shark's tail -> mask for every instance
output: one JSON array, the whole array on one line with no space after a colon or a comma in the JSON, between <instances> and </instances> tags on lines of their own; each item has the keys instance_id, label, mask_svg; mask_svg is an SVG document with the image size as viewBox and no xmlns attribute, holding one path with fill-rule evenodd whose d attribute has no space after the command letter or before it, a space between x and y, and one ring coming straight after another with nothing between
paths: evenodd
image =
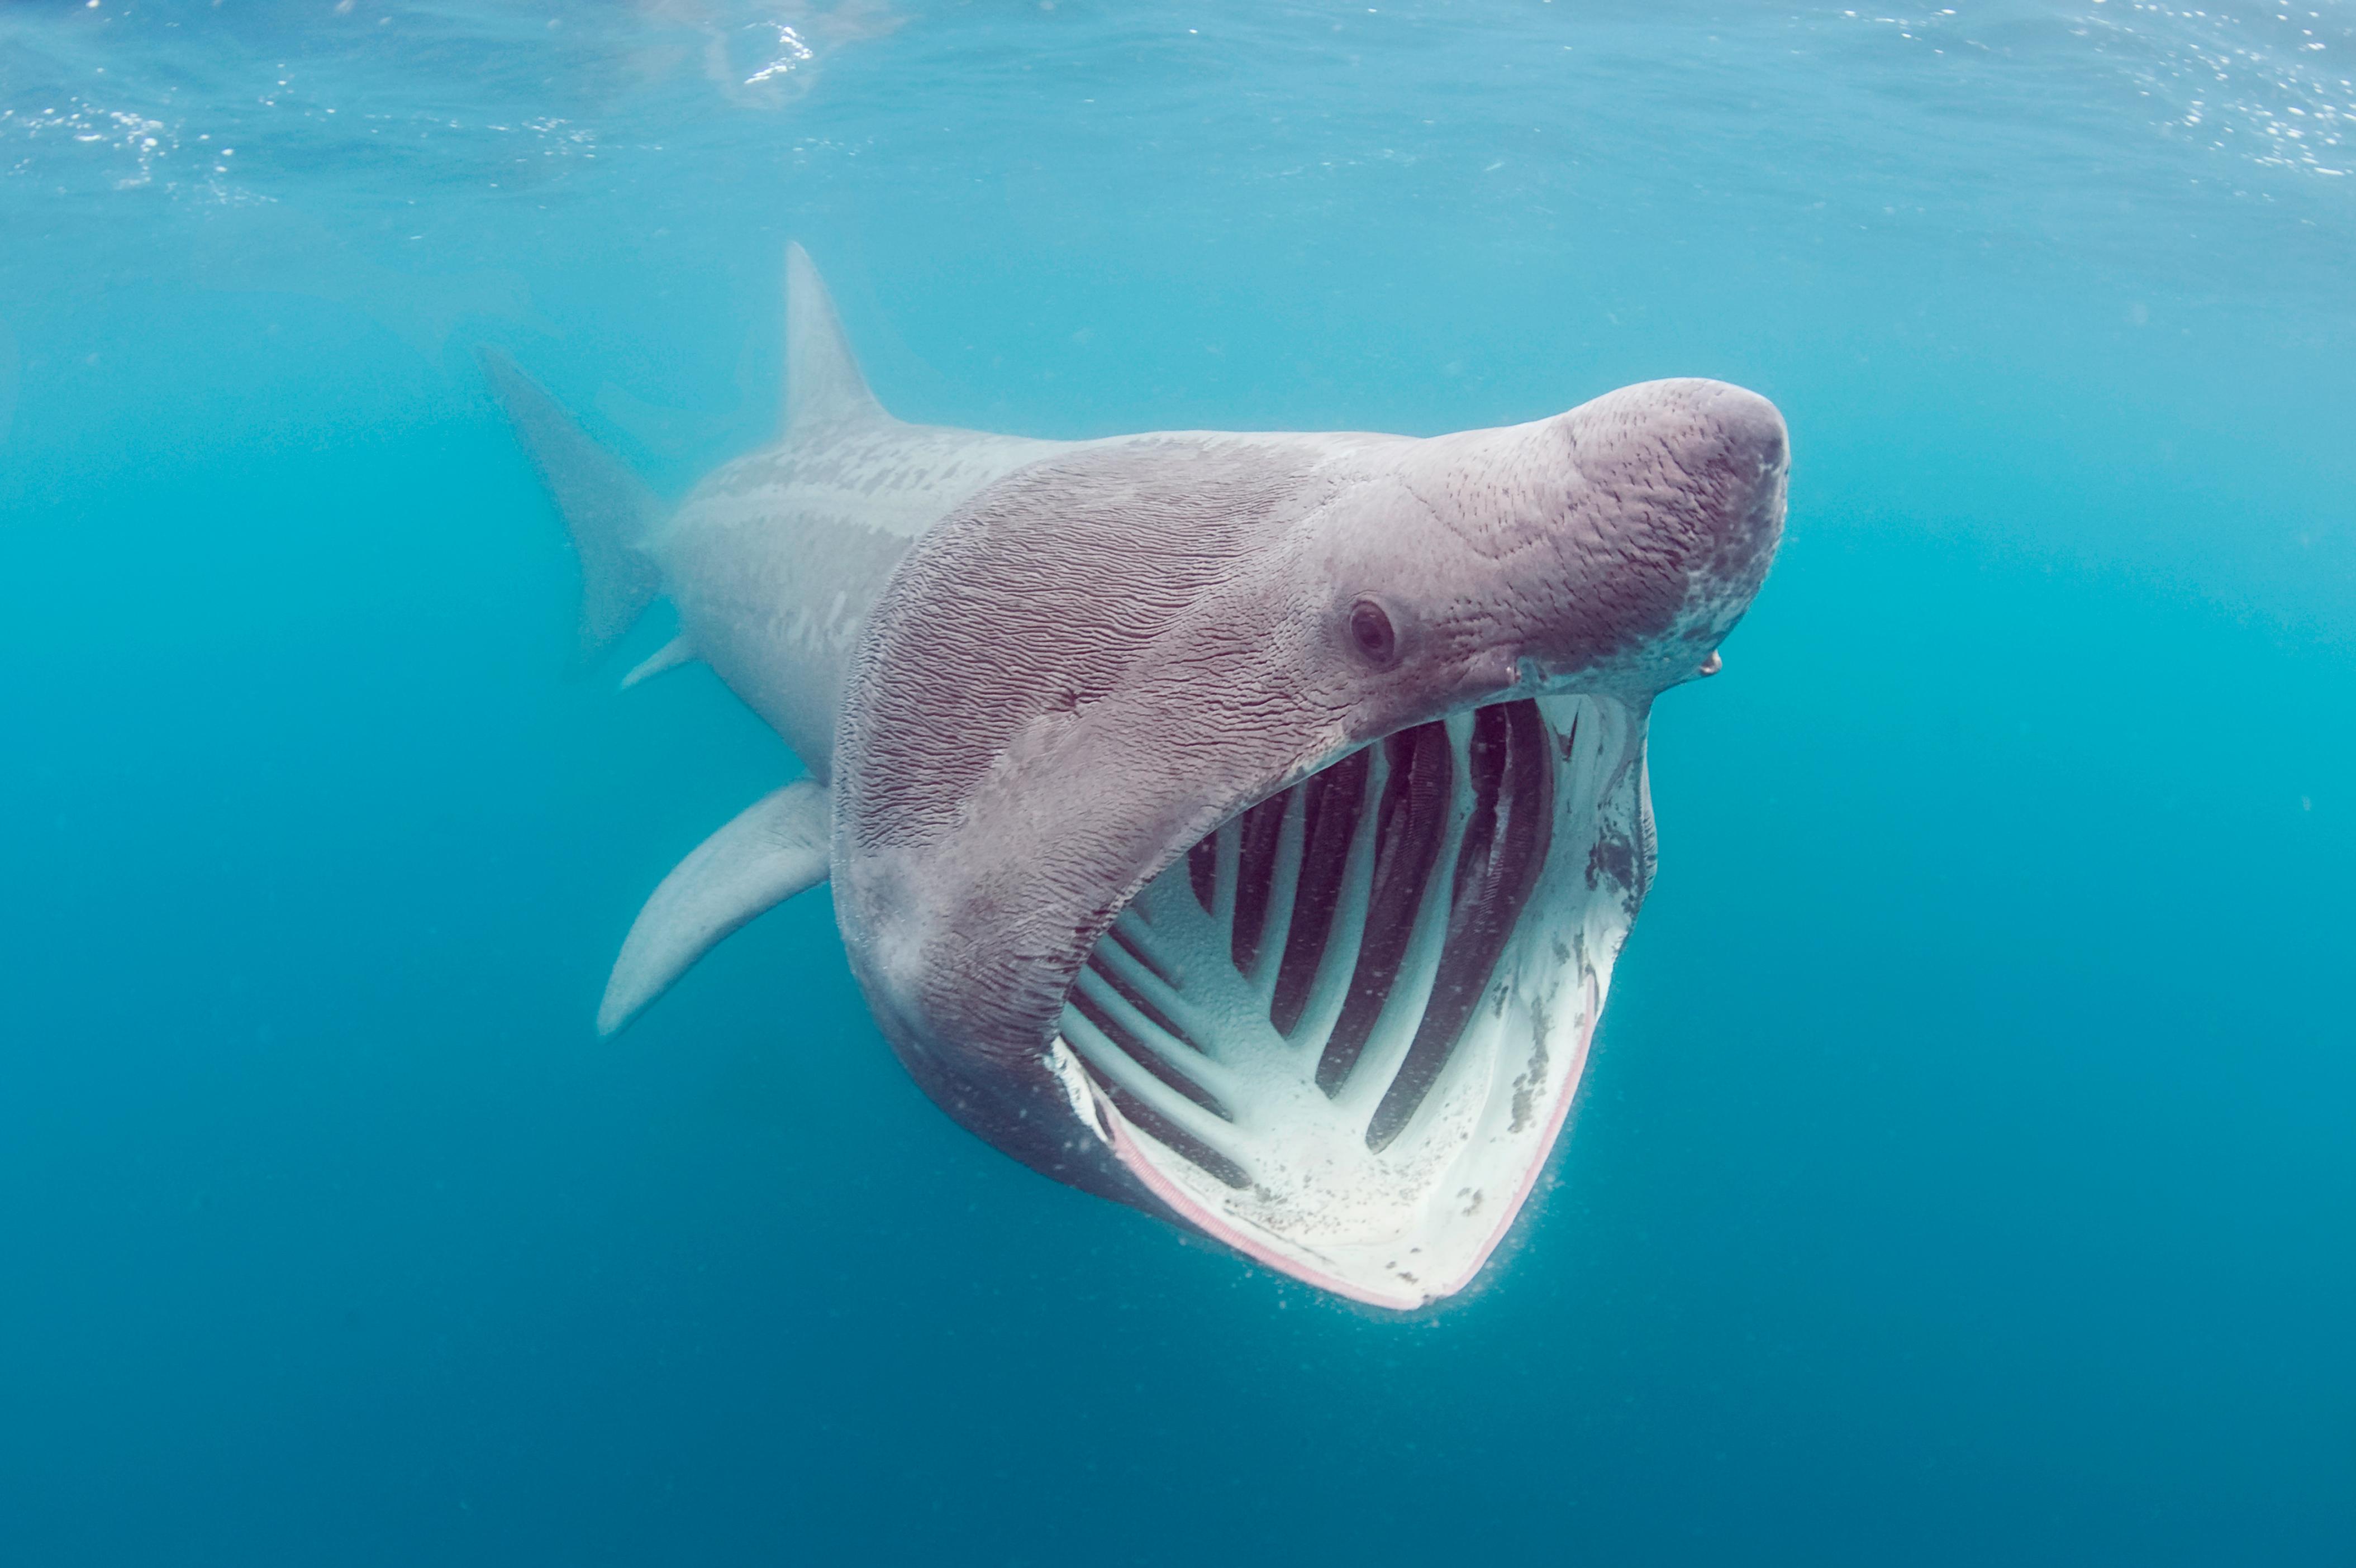
<instances>
[{"instance_id":1,"label":"shark's tail","mask_svg":"<svg viewBox=\"0 0 2356 1568\"><path fill-rule=\"evenodd\" d=\"M583 588L577 637L577 661L584 666L625 635L661 590L660 571L646 547L662 509L651 490L616 459L595 445L552 399L497 348L484 348L478 356L486 375L563 519L582 566Z\"/></svg>"}]
</instances>

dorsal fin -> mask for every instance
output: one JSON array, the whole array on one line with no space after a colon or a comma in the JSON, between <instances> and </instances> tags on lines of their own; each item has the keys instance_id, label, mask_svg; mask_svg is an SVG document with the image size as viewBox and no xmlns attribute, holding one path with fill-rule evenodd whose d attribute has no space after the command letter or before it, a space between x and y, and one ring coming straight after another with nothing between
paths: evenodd
<instances>
[{"instance_id":1,"label":"dorsal fin","mask_svg":"<svg viewBox=\"0 0 2356 1568\"><path fill-rule=\"evenodd\" d=\"M889 418L870 391L851 350L829 293L807 251L798 243L788 245L787 270L787 324L786 431L790 433L851 421L882 421Z\"/></svg>"}]
</instances>

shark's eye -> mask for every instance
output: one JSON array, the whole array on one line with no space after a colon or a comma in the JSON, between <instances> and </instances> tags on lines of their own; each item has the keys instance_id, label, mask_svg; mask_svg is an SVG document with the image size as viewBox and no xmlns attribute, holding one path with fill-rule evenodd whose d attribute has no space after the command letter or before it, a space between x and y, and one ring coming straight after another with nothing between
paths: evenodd
<instances>
[{"instance_id":1,"label":"shark's eye","mask_svg":"<svg viewBox=\"0 0 2356 1568\"><path fill-rule=\"evenodd\" d=\"M1360 599L1351 608L1348 622L1350 639L1359 655L1376 669L1387 669L1395 662L1397 656L1397 636L1391 619L1382 606L1370 599Z\"/></svg>"}]
</instances>

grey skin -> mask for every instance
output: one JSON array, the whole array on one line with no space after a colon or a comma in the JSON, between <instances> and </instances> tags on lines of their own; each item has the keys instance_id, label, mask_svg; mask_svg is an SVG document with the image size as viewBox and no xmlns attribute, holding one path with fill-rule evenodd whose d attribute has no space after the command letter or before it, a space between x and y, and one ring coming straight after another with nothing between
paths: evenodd
<instances>
[{"instance_id":1,"label":"grey skin","mask_svg":"<svg viewBox=\"0 0 2356 1568\"><path fill-rule=\"evenodd\" d=\"M1782 530L1788 453L1783 418L1756 393L1702 379L1644 382L1528 424L1424 439L1376 434L1163 432L1068 444L903 424L866 391L808 257L790 255L788 420L778 443L723 466L668 510L577 434L548 398L498 357L486 367L573 529L584 566L584 651L609 645L659 592L677 604L681 635L641 670L701 658L787 741L810 775L747 811L664 883L626 944L600 1025L618 1029L730 929L829 875L848 957L881 1026L911 1074L960 1124L1046 1175L1162 1216L1195 1223L1148 1187L1053 1063L1062 1011L1084 962L1140 890L1237 814L1382 738L1489 703L1550 694L1594 694L1633 715L1629 760L1640 773L1643 720L1659 691L1717 668L1716 648L1760 588Z\"/></svg>"}]
</instances>

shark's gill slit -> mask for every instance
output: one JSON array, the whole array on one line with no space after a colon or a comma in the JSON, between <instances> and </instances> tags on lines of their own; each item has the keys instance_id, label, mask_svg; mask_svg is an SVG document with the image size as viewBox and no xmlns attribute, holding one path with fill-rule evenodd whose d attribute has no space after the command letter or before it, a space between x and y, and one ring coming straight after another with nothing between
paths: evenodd
<instances>
[{"instance_id":1,"label":"shark's gill slit","mask_svg":"<svg viewBox=\"0 0 2356 1568\"><path fill-rule=\"evenodd\" d=\"M1141 988L1123 977L1116 963L1106 959L1101 954L1091 955L1084 971L1083 983L1096 981L1109 988L1139 1013L1147 1022L1189 1051L1200 1055L1202 1047ZM1134 945L1119 940L1115 933L1108 933L1116 938L1111 944L1169 985L1169 977L1153 971L1151 962L1140 956Z\"/></svg>"},{"instance_id":2,"label":"shark's gill slit","mask_svg":"<svg viewBox=\"0 0 2356 1568\"><path fill-rule=\"evenodd\" d=\"M1119 1019L1107 998L1091 995L1090 980L1108 984L1103 971L1090 966L1082 982L1074 986L1067 1002L1114 1047L1164 1086L1224 1120L1233 1120L1229 1112L1215 1096L1141 1038L1158 1020L1141 1008L1130 1023ZM1164 1029L1154 1032L1176 1038L1175 1031Z\"/></svg>"},{"instance_id":3,"label":"shark's gill slit","mask_svg":"<svg viewBox=\"0 0 2356 1568\"><path fill-rule=\"evenodd\" d=\"M1277 867L1277 853L1282 827L1295 791L1289 789L1247 810L1240 820L1239 861L1230 947L1234 967L1248 976L1255 967L1265 929Z\"/></svg>"},{"instance_id":4,"label":"shark's gill slit","mask_svg":"<svg viewBox=\"0 0 2356 1568\"><path fill-rule=\"evenodd\" d=\"M1371 772L1372 753L1361 749L1309 778L1299 788L1303 796L1304 823L1302 860L1292 912L1270 1006L1270 1021L1280 1035L1290 1036L1300 1023L1333 933L1334 917Z\"/></svg>"},{"instance_id":5,"label":"shark's gill slit","mask_svg":"<svg viewBox=\"0 0 2356 1568\"><path fill-rule=\"evenodd\" d=\"M1152 955L1124 934L1118 922L1106 933L1110 944L1125 954L1165 985L1174 987L1179 983L1178 976L1169 972ZM1131 907L1138 919L1150 923L1150 919L1142 910ZM1204 906L1207 913L1209 906L1206 899Z\"/></svg>"},{"instance_id":6,"label":"shark's gill slit","mask_svg":"<svg viewBox=\"0 0 2356 1568\"><path fill-rule=\"evenodd\" d=\"M1139 1096L1132 1094L1083 1053L1083 1068L1120 1114L1133 1125L1231 1189L1249 1187L1250 1176L1238 1165L1165 1117Z\"/></svg>"},{"instance_id":7,"label":"shark's gill slit","mask_svg":"<svg viewBox=\"0 0 2356 1568\"><path fill-rule=\"evenodd\" d=\"M1427 886L1444 840L1455 762L1445 724L1430 723L1390 737L1385 743L1388 773L1376 815L1374 877L1362 918L1361 943L1346 1000L1317 1062L1316 1083L1329 1097L1338 1094L1371 1039L1407 955Z\"/></svg>"},{"instance_id":8,"label":"shark's gill slit","mask_svg":"<svg viewBox=\"0 0 2356 1568\"><path fill-rule=\"evenodd\" d=\"M1379 1153L1408 1125L1451 1055L1484 991L1543 868L1552 829L1554 781L1550 743L1533 701L1485 707L1477 712L1468 756L1475 802L1458 850L1446 935L1431 992L1406 1057L1374 1114L1366 1136L1368 1147Z\"/></svg>"},{"instance_id":9,"label":"shark's gill slit","mask_svg":"<svg viewBox=\"0 0 2356 1568\"><path fill-rule=\"evenodd\" d=\"M1215 901L1217 853L1215 835L1207 836L1191 848L1186 856L1191 887L1205 913L1213 912Z\"/></svg>"}]
</instances>

